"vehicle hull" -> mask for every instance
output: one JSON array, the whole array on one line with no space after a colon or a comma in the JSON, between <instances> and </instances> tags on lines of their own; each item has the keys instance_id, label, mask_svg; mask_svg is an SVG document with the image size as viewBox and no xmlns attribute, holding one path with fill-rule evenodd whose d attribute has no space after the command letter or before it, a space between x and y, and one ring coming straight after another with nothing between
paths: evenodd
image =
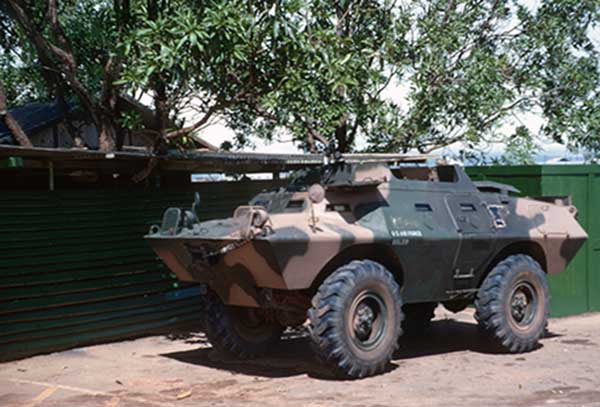
<instances>
[{"instance_id":1,"label":"vehicle hull","mask_svg":"<svg viewBox=\"0 0 600 407\"><path fill-rule=\"evenodd\" d=\"M258 307L263 304L264 290L313 291L328 272L348 262L367 258L382 263L400 282L405 303L444 301L473 297L485 276L496 263L511 254L525 253L537 260L547 274L561 273L586 240L587 234L576 221L574 206L526 198L516 198L500 192L481 192L458 167L455 182L430 182L390 178L383 182L347 188L329 187L321 202L311 203L306 191L291 194L277 193L264 196L282 208L291 207L296 209L271 213L254 228L253 207L244 207L243 216L238 214L228 219L196 223L175 233L157 231L145 237L158 255L181 281L207 283L227 304Z\"/></svg>"}]
</instances>

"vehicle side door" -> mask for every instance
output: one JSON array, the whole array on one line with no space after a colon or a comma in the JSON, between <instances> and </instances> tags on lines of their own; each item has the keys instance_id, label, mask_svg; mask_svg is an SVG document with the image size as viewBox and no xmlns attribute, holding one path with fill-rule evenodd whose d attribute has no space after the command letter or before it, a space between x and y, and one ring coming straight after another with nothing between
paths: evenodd
<instances>
[{"instance_id":1,"label":"vehicle side door","mask_svg":"<svg viewBox=\"0 0 600 407\"><path fill-rule=\"evenodd\" d=\"M479 193L459 193L446 195L445 201L454 223L459 240L455 257L452 267L452 275L455 290L466 290L473 289L476 285L475 277L478 271L492 254L495 243L495 231L492 218L486 206Z\"/></svg>"}]
</instances>

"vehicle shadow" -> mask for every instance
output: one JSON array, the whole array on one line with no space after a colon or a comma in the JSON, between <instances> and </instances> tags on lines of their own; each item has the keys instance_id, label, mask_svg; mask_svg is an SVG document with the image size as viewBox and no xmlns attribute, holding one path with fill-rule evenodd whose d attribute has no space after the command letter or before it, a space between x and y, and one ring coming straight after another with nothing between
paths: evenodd
<instances>
[{"instance_id":1,"label":"vehicle shadow","mask_svg":"<svg viewBox=\"0 0 600 407\"><path fill-rule=\"evenodd\" d=\"M168 338L174 340L182 340L187 344L197 344L201 347L195 349L161 354L160 356L174 359L180 362L234 372L247 375L274 378L288 377L306 374L312 377L327 380L336 380L337 378L317 361L311 349L308 334L303 328L288 330L283 335L283 340L271 350L267 356L248 360L241 360L222 353L212 348L203 333L196 333L169 335ZM396 366L390 365L389 370L393 370Z\"/></svg>"},{"instance_id":2,"label":"vehicle shadow","mask_svg":"<svg viewBox=\"0 0 600 407\"><path fill-rule=\"evenodd\" d=\"M311 377L326 380L344 380L334 375L317 361L311 349L307 333L303 329L285 333L282 342L266 357L250 360L239 360L220 353L212 349L202 333L192 333L188 335L172 337L173 340L182 340L186 343L197 344L202 347L195 349L161 354L161 356L173 359L183 363L208 367L247 375L273 378L288 377L306 374ZM449 319L433 321L430 328L425 335L413 336L403 336L400 341L400 346L388 368L386 373L394 370L411 359L461 351L468 351L485 354L501 354L506 352L496 347L483 335L479 331L476 324ZM545 338L556 336L556 334L550 333ZM541 343L538 348L544 347Z\"/></svg>"},{"instance_id":3,"label":"vehicle shadow","mask_svg":"<svg viewBox=\"0 0 600 407\"><path fill-rule=\"evenodd\" d=\"M393 359L397 361L405 360L432 355L445 354L460 351L467 351L484 354L508 354L509 352L495 345L487 336L480 332L479 328L475 322L467 322L450 319L445 319L432 322L431 326L425 335L403 337L400 342L400 346ZM541 341L532 351L542 348L544 339L560 336L561 335L548 331L546 331Z\"/></svg>"}]
</instances>

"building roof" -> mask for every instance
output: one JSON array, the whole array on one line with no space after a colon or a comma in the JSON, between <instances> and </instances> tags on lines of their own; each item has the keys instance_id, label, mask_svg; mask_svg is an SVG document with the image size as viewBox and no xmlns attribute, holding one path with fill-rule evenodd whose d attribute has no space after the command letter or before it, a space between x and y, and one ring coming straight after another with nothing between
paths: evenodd
<instances>
[{"instance_id":1,"label":"building roof","mask_svg":"<svg viewBox=\"0 0 600 407\"><path fill-rule=\"evenodd\" d=\"M13 108L9 110L13 117L18 122L25 133L29 135L37 130L47 127L63 119L64 115L60 110L57 102L49 102L47 103L33 103L23 106ZM16 144L13 135L3 122L0 120L0 144ZM71 109L74 107L71 104Z\"/></svg>"},{"instance_id":2,"label":"building roof","mask_svg":"<svg viewBox=\"0 0 600 407\"><path fill-rule=\"evenodd\" d=\"M20 125L24 132L29 136L34 132L52 125L63 120L65 115L61 113L57 102L48 102L46 103L36 102L22 106L9 109L9 111ZM155 125L154 120L154 111L149 107L129 96L125 95L119 97L118 102L118 109L125 111L136 111L140 116L144 126L149 129L153 129ZM18 145L11 132L1 120L0 122L0 145ZM192 136L193 140L199 148L203 148L214 151L219 149L199 136ZM77 106L73 103L68 103L71 111ZM168 126L175 126L174 122L170 121Z\"/></svg>"},{"instance_id":3,"label":"building roof","mask_svg":"<svg viewBox=\"0 0 600 407\"><path fill-rule=\"evenodd\" d=\"M50 148L27 148L19 146L7 146L0 145L0 158L13 157L21 157L25 162L40 163L52 162L55 168L66 168L125 169L130 168L134 164L143 164L152 159L156 160L158 169L173 171L182 171L196 173L233 172L241 173L262 172L277 172L321 165L324 159L323 154L269 154L250 152L176 151L171 151L166 155L158 155L143 151L132 151L106 152L89 150ZM428 155L382 154L370 154L344 154L342 158L350 162L424 163L433 157Z\"/></svg>"}]
</instances>

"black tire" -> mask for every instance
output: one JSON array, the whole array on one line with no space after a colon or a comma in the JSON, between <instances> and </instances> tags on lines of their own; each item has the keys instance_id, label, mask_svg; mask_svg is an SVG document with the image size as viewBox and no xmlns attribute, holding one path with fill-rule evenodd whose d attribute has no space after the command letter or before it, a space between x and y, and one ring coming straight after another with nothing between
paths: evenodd
<instances>
[{"instance_id":1,"label":"black tire","mask_svg":"<svg viewBox=\"0 0 600 407\"><path fill-rule=\"evenodd\" d=\"M231 306L225 305L213 291L209 290L205 296L205 332L208 340L215 349L230 355L245 359L264 355L269 350L280 340L284 327L276 322L267 320L263 314L263 310L256 308Z\"/></svg>"},{"instance_id":2,"label":"black tire","mask_svg":"<svg viewBox=\"0 0 600 407\"><path fill-rule=\"evenodd\" d=\"M475 316L482 331L489 335L495 343L503 349L513 353L530 351L537 345L538 341L543 335L547 323L550 295L546 276L540 265L530 256L519 254L510 256L498 263L484 280L480 288L475 301L476 312Z\"/></svg>"},{"instance_id":3,"label":"black tire","mask_svg":"<svg viewBox=\"0 0 600 407\"><path fill-rule=\"evenodd\" d=\"M424 303L408 304L404 305L403 310L405 317L402 327L405 335L410 336L419 336L424 334L430 328L434 313L437 303Z\"/></svg>"},{"instance_id":4,"label":"black tire","mask_svg":"<svg viewBox=\"0 0 600 407\"><path fill-rule=\"evenodd\" d=\"M312 300L312 307L308 312L310 334L314 351L321 362L333 367L337 374L344 377L357 378L373 375L384 371L398 346L397 341L402 332L401 324L403 319L402 304L399 287L391 273L378 263L368 260L351 262L339 268L322 283Z\"/></svg>"}]
</instances>

